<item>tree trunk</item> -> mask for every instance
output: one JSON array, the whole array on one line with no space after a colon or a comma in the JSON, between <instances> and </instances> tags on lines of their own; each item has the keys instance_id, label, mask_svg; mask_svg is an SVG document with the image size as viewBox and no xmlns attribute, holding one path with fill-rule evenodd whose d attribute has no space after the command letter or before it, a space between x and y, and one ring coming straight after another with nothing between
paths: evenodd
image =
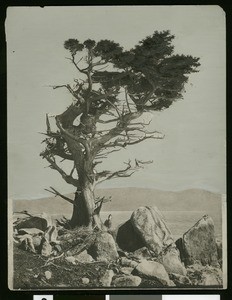
<instances>
[{"instance_id":1,"label":"tree trunk","mask_svg":"<svg viewBox=\"0 0 232 300\"><path fill-rule=\"evenodd\" d=\"M70 221L70 226L73 227L71 228L84 226L92 228L96 226L97 228L102 229L102 222L100 218L99 213L95 213L95 203L94 190L93 185L89 182L85 182L84 186L79 188L76 192L74 201L72 217Z\"/></svg>"}]
</instances>

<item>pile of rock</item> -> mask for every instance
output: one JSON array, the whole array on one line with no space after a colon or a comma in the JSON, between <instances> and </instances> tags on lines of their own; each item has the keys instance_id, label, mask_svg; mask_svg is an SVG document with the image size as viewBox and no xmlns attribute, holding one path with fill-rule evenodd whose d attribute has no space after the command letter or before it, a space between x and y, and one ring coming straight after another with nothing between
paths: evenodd
<instances>
[{"instance_id":1,"label":"pile of rock","mask_svg":"<svg viewBox=\"0 0 232 300\"><path fill-rule=\"evenodd\" d=\"M63 258L70 264L76 265L80 263L91 263L104 262L109 266L104 275L100 278L100 282L103 287L149 287L153 286L158 287L171 287L176 286L180 287L195 286L222 286L222 280L221 262L222 258L222 246L220 242L215 239L214 225L212 218L208 216L204 216L178 240L174 241L173 237L160 211L155 207L140 207L132 213L131 218L111 233L102 231L91 233L84 238L85 242L81 244L74 239L74 232L77 236L77 239L81 237L74 231L69 231L58 236L57 227L47 214L31 216L16 225L14 235L16 240L27 250L46 256L64 254ZM82 283L87 285L91 283L88 278L83 278ZM67 243L72 246L67 247Z\"/></svg>"},{"instance_id":2,"label":"pile of rock","mask_svg":"<svg viewBox=\"0 0 232 300\"><path fill-rule=\"evenodd\" d=\"M49 256L53 253L54 254L60 250L59 243L61 243L57 240L58 234L57 229L55 224L52 220L51 217L44 213L32 216L33 215L26 215L19 220L21 221L16 223L18 224L14 226L14 241L22 248L28 251L41 254L43 256Z\"/></svg>"},{"instance_id":3,"label":"pile of rock","mask_svg":"<svg viewBox=\"0 0 232 300\"><path fill-rule=\"evenodd\" d=\"M175 242L170 231L167 226L163 217L159 210L155 207L141 207L132 213L131 218L119 227L115 235L119 247L131 255L135 260L128 262L128 265L133 266L130 274L138 276L142 279L154 280L162 286L189 286L193 285L198 286L218 286L222 285L222 274L220 261L222 260L222 247L220 242L215 240L214 224L212 218L208 216L204 216L178 240Z\"/></svg>"}]
</instances>

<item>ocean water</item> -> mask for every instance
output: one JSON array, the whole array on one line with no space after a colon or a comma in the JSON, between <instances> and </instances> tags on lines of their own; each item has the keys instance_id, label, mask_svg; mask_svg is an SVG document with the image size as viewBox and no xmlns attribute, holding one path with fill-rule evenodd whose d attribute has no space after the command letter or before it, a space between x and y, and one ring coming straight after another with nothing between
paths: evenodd
<instances>
[{"instance_id":1,"label":"ocean water","mask_svg":"<svg viewBox=\"0 0 232 300\"><path fill-rule=\"evenodd\" d=\"M215 233L216 237L220 239L222 235L222 220L221 211L217 212L213 211L207 211L209 212L203 211L162 211L165 220L168 227L171 231L174 237L174 239L178 239L180 237L205 215L209 215L213 219L215 228ZM107 219L108 215L111 214L112 218L113 227L115 227L129 219L133 211L112 211L110 212L101 212L101 218L103 221Z\"/></svg>"}]
</instances>

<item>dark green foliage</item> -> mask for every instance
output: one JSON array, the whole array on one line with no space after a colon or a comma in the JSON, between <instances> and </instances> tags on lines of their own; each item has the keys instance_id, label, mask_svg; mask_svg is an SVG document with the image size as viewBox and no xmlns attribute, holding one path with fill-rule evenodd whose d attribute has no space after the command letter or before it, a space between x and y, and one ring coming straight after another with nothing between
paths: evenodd
<instances>
[{"instance_id":1,"label":"dark green foliage","mask_svg":"<svg viewBox=\"0 0 232 300\"><path fill-rule=\"evenodd\" d=\"M119 44L112 41L106 40L102 40L100 41L99 41L94 49L94 53L96 56L100 56L102 59L111 60L118 55L119 55L122 53L123 49Z\"/></svg>"},{"instance_id":2,"label":"dark green foliage","mask_svg":"<svg viewBox=\"0 0 232 300\"><path fill-rule=\"evenodd\" d=\"M181 98L184 91L184 86L188 79L188 75L197 71L197 67L200 66L199 59L188 55L173 55L174 48L172 44L174 37L169 31L164 31L160 32L156 31L152 35L147 37L141 41L133 48L125 52L121 46L113 41L106 40L102 40L97 43L90 39L85 41L83 46L78 40L71 39L65 42L65 48L75 55L77 51L81 51L84 46L92 52L94 57L99 57L102 62L111 63L112 67L103 71L92 70L92 78L94 83L99 83L104 90L114 90L119 92L122 87L126 88L131 99L139 110L161 110L167 108L176 100ZM101 100L94 103L92 109L101 107L105 109L104 100Z\"/></svg>"},{"instance_id":3,"label":"dark green foliage","mask_svg":"<svg viewBox=\"0 0 232 300\"><path fill-rule=\"evenodd\" d=\"M188 80L188 75L199 70L196 68L200 66L199 59L188 55L173 55L174 47L172 44L174 37L169 31L164 31L160 32L156 31L150 36L142 40L132 49L125 51L119 44L109 40L102 40L97 43L91 39L87 40L83 43L86 48L92 51L93 57L100 58L101 61L112 64L110 68L103 71L93 70L92 75L93 82L100 84L103 89L109 91L113 90L119 92L122 87L126 89L131 99L136 106L138 110L161 110L169 107L174 101L183 97L184 87ZM82 51L83 45L77 40L71 39L65 42L65 48L69 50L75 55L77 51ZM101 105L105 110L104 100L100 100L93 104L92 109L96 108L101 109ZM113 97L118 97L116 92Z\"/></svg>"},{"instance_id":4,"label":"dark green foliage","mask_svg":"<svg viewBox=\"0 0 232 300\"><path fill-rule=\"evenodd\" d=\"M82 44L81 45L77 39L70 39L64 42L64 48L70 51L72 55L76 55L77 51L82 51L84 47Z\"/></svg>"},{"instance_id":5,"label":"dark green foliage","mask_svg":"<svg viewBox=\"0 0 232 300\"><path fill-rule=\"evenodd\" d=\"M95 46L96 42L94 40L88 39L85 41L84 41L83 45L84 44L86 48L90 50L91 49Z\"/></svg>"}]
</instances>

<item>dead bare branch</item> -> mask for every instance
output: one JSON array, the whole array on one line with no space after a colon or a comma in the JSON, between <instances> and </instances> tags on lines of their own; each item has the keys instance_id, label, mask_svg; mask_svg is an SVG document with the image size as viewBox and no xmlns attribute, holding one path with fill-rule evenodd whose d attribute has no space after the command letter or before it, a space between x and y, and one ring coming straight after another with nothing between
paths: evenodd
<instances>
[{"instance_id":1,"label":"dead bare branch","mask_svg":"<svg viewBox=\"0 0 232 300\"><path fill-rule=\"evenodd\" d=\"M75 162L73 166L73 167L70 173L70 176L72 176L75 169Z\"/></svg>"},{"instance_id":2,"label":"dead bare branch","mask_svg":"<svg viewBox=\"0 0 232 300\"><path fill-rule=\"evenodd\" d=\"M126 168L119 170L114 172L106 170L100 172L96 174L96 180L97 184L101 183L104 181L109 180L114 178L129 177L137 171L142 168L144 164L149 164L153 162L154 161L143 161L136 159L135 160L133 166L131 160L128 160L130 161L123 163L126 164Z\"/></svg>"},{"instance_id":3,"label":"dead bare branch","mask_svg":"<svg viewBox=\"0 0 232 300\"><path fill-rule=\"evenodd\" d=\"M115 118L115 119L106 120L102 120L98 119L98 123L106 124L119 121L119 118Z\"/></svg>"},{"instance_id":4,"label":"dead bare branch","mask_svg":"<svg viewBox=\"0 0 232 300\"><path fill-rule=\"evenodd\" d=\"M59 172L63 179L69 184L71 184L75 186L75 187L79 187L79 181L66 173L63 169L58 166L56 162L54 157L50 156L45 156L46 160L50 163L50 168L54 169Z\"/></svg>"},{"instance_id":5,"label":"dead bare branch","mask_svg":"<svg viewBox=\"0 0 232 300\"><path fill-rule=\"evenodd\" d=\"M114 138L124 131L125 126L127 126L133 120L141 116L142 112L137 112L139 111L132 113L128 113L123 116L114 128L113 128L107 133L99 138L94 140L93 143L96 149L97 148L99 150L103 148L107 142Z\"/></svg>"},{"instance_id":6,"label":"dead bare branch","mask_svg":"<svg viewBox=\"0 0 232 300\"><path fill-rule=\"evenodd\" d=\"M128 109L129 112L131 113L130 105L128 99L128 95L126 87L125 90L125 98Z\"/></svg>"},{"instance_id":7,"label":"dead bare branch","mask_svg":"<svg viewBox=\"0 0 232 300\"><path fill-rule=\"evenodd\" d=\"M46 122L47 130L47 134L50 134L51 132L51 128L49 120L48 114L46 114Z\"/></svg>"},{"instance_id":8,"label":"dead bare branch","mask_svg":"<svg viewBox=\"0 0 232 300\"><path fill-rule=\"evenodd\" d=\"M54 197L59 196L65 200L72 204L74 204L74 201L71 199L58 192L57 190L52 187L49 188L52 190L46 189L45 190L55 195L56 196Z\"/></svg>"},{"instance_id":9,"label":"dead bare branch","mask_svg":"<svg viewBox=\"0 0 232 300\"><path fill-rule=\"evenodd\" d=\"M105 144L104 146L105 148L118 147L125 148L126 146L133 145L140 143L148 139L163 139L164 137L164 135L162 136L146 135L146 134L142 137L140 137L133 141L129 141L125 139L117 139L113 142Z\"/></svg>"},{"instance_id":10,"label":"dead bare branch","mask_svg":"<svg viewBox=\"0 0 232 300\"><path fill-rule=\"evenodd\" d=\"M89 152L89 148L87 144L87 142L84 138L78 137L77 137L68 131L69 130L64 129L59 121L59 119L57 116L56 118L57 123L56 121L57 126L61 131L61 132L70 138L81 144L85 149L87 153Z\"/></svg>"}]
</instances>

